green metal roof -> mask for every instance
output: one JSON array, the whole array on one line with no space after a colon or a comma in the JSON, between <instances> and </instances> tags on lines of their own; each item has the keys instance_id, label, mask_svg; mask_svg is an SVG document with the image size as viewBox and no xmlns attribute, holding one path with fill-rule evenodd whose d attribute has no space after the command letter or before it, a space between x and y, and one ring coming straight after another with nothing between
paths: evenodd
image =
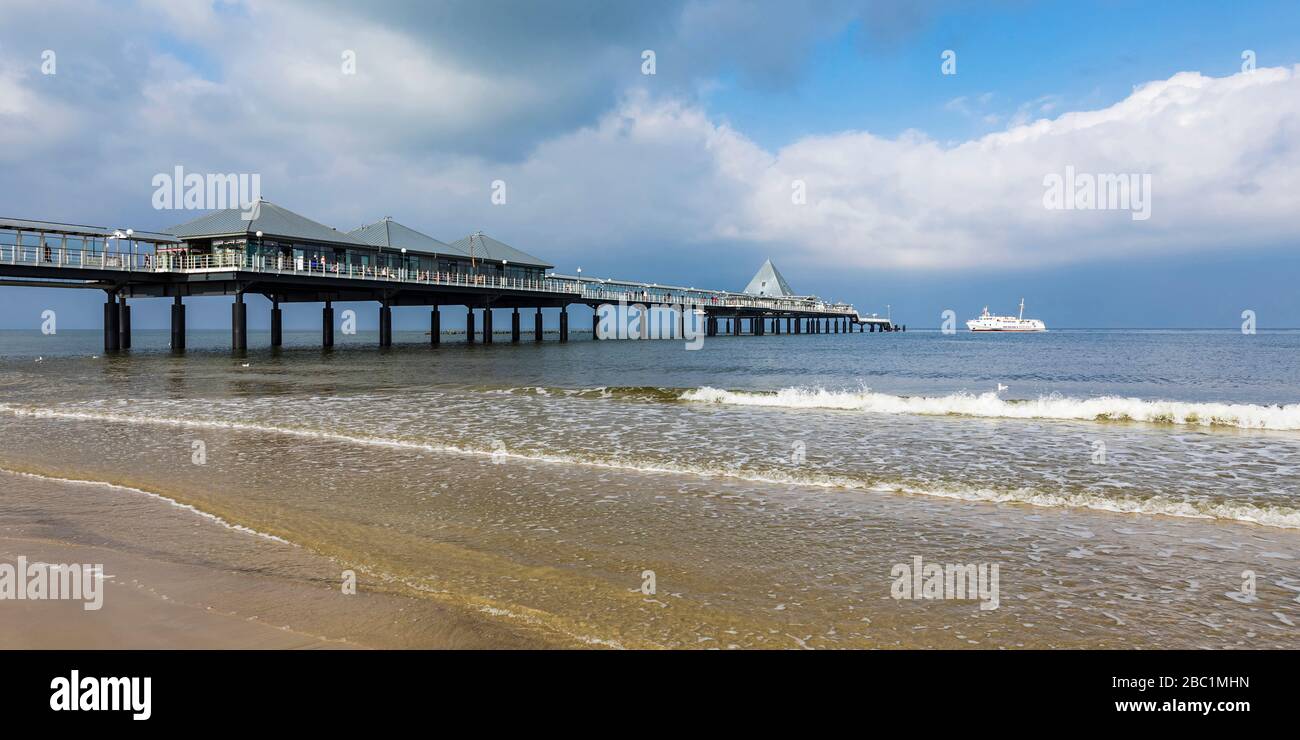
<instances>
[{"instance_id":1,"label":"green metal roof","mask_svg":"<svg viewBox=\"0 0 1300 740\"><path fill-rule=\"evenodd\" d=\"M350 235L314 221L275 204L262 200L252 208L252 218L245 218L245 208L233 208L216 210L193 220L170 228L165 231L182 239L189 239L238 235L252 235L260 231L267 237L276 237L311 242L333 243L350 246L371 246Z\"/></svg>"},{"instance_id":2,"label":"green metal roof","mask_svg":"<svg viewBox=\"0 0 1300 740\"><path fill-rule=\"evenodd\" d=\"M350 231L349 235L371 246L399 249L406 249L410 252L425 254L450 255L468 257L468 253L401 224L388 217L379 221Z\"/></svg>"},{"instance_id":3,"label":"green metal roof","mask_svg":"<svg viewBox=\"0 0 1300 740\"><path fill-rule=\"evenodd\" d=\"M506 262L534 267L549 268L555 267L535 256L524 252L493 238L480 233L476 233L462 238L450 244L451 247L460 250L467 255L472 254L477 259L485 259L491 261Z\"/></svg>"}]
</instances>

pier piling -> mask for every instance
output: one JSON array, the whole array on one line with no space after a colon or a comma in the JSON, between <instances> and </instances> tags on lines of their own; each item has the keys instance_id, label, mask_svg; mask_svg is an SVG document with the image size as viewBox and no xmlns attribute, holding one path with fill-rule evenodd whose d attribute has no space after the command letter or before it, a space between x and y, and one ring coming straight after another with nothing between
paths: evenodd
<instances>
[{"instance_id":1,"label":"pier piling","mask_svg":"<svg viewBox=\"0 0 1300 740\"><path fill-rule=\"evenodd\" d=\"M334 310L332 306L332 302L327 300L322 312L322 347L331 349L334 345Z\"/></svg>"},{"instance_id":2,"label":"pier piling","mask_svg":"<svg viewBox=\"0 0 1300 740\"><path fill-rule=\"evenodd\" d=\"M279 305L278 298L272 298L271 321L271 347L282 347L282 311Z\"/></svg>"},{"instance_id":3,"label":"pier piling","mask_svg":"<svg viewBox=\"0 0 1300 740\"><path fill-rule=\"evenodd\" d=\"M483 343L488 344L493 342L494 325L493 324L493 312L490 306L483 308Z\"/></svg>"},{"instance_id":4,"label":"pier piling","mask_svg":"<svg viewBox=\"0 0 1300 740\"><path fill-rule=\"evenodd\" d=\"M475 319L473 307L467 307L466 326L466 343L472 344L475 340Z\"/></svg>"},{"instance_id":5,"label":"pier piling","mask_svg":"<svg viewBox=\"0 0 1300 740\"><path fill-rule=\"evenodd\" d=\"M242 290L235 293L235 300L232 304L232 349L237 352L241 352L247 350L247 316L243 293Z\"/></svg>"},{"instance_id":6,"label":"pier piling","mask_svg":"<svg viewBox=\"0 0 1300 740\"><path fill-rule=\"evenodd\" d=\"M568 319L567 306L562 306L560 310L560 333L559 342L568 342Z\"/></svg>"},{"instance_id":7,"label":"pier piling","mask_svg":"<svg viewBox=\"0 0 1300 740\"><path fill-rule=\"evenodd\" d=\"M180 295L176 295L171 310L171 347L173 351L184 351L186 342L185 313L185 308Z\"/></svg>"},{"instance_id":8,"label":"pier piling","mask_svg":"<svg viewBox=\"0 0 1300 740\"><path fill-rule=\"evenodd\" d=\"M430 344L434 346L439 345L441 332L440 325L440 311L438 305L431 308L430 325Z\"/></svg>"},{"instance_id":9,"label":"pier piling","mask_svg":"<svg viewBox=\"0 0 1300 740\"><path fill-rule=\"evenodd\" d=\"M131 348L131 320L130 307L127 302L125 294L119 294L119 330L120 334L119 345L120 349L126 350Z\"/></svg>"},{"instance_id":10,"label":"pier piling","mask_svg":"<svg viewBox=\"0 0 1300 740\"><path fill-rule=\"evenodd\" d=\"M543 327L543 318L542 307L538 306L536 310L534 321L534 338L535 342L542 342L544 334Z\"/></svg>"},{"instance_id":11,"label":"pier piling","mask_svg":"<svg viewBox=\"0 0 1300 740\"><path fill-rule=\"evenodd\" d=\"M379 345L384 348L392 345L392 317L391 306L386 299L381 302L379 317Z\"/></svg>"},{"instance_id":12,"label":"pier piling","mask_svg":"<svg viewBox=\"0 0 1300 740\"><path fill-rule=\"evenodd\" d=\"M520 340L520 336L521 332L520 327L520 315L518 307L515 307L512 312L511 325L511 343L518 343Z\"/></svg>"},{"instance_id":13,"label":"pier piling","mask_svg":"<svg viewBox=\"0 0 1300 740\"><path fill-rule=\"evenodd\" d=\"M109 292L104 308L104 352L116 352L120 347L119 313L114 294Z\"/></svg>"}]
</instances>

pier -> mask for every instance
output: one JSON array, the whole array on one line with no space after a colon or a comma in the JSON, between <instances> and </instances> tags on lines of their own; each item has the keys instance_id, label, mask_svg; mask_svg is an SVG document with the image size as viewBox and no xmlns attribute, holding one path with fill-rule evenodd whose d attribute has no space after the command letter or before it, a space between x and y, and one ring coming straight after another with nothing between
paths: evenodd
<instances>
[{"instance_id":1,"label":"pier","mask_svg":"<svg viewBox=\"0 0 1300 740\"><path fill-rule=\"evenodd\" d=\"M104 349L107 353L131 348L131 299L171 298L171 346L184 351L186 339L186 297L231 296L231 346L236 352L247 350L247 295L262 295L271 302L271 347L282 342L282 303L321 303L321 346L334 346L334 302L367 301L378 304L380 346L392 345L392 311L396 306L428 308L430 344L440 343L442 307L458 307L466 312L466 341L492 343L495 337L494 312L509 311L510 342L520 342L524 311L533 313L533 340L542 341L542 309L559 309L559 342L569 340L569 306L674 307L677 338L686 333L686 322L703 335L831 334L906 330L884 318L861 315L852 305L796 295L767 261L745 291L714 290L558 274L542 260L478 232L447 244L387 218L343 233L264 200L250 208L215 211L162 233L0 217L0 286L103 290ZM592 315L594 337L599 312Z\"/></svg>"}]
</instances>

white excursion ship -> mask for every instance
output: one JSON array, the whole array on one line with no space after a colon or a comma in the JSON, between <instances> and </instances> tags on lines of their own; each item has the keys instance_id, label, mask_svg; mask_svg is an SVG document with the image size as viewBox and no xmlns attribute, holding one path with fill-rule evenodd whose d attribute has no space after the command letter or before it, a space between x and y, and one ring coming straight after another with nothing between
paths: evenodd
<instances>
[{"instance_id":1,"label":"white excursion ship","mask_svg":"<svg viewBox=\"0 0 1300 740\"><path fill-rule=\"evenodd\" d=\"M1020 304L1020 312L1018 317L990 315L987 305L983 310L981 316L966 322L970 331L975 332L1042 332L1047 330L1043 321L1036 319L1027 319L1023 318L1024 306L1023 297Z\"/></svg>"}]
</instances>

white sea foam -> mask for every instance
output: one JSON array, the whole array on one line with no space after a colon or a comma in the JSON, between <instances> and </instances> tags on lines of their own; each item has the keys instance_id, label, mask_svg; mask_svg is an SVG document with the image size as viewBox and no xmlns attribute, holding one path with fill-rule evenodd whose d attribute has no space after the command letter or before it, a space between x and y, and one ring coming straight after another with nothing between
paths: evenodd
<instances>
[{"instance_id":1,"label":"white sea foam","mask_svg":"<svg viewBox=\"0 0 1300 740\"><path fill-rule=\"evenodd\" d=\"M706 386L681 393L680 400L713 404L786 408L855 410L874 413L946 416L951 415L990 418L1110 421L1128 421L1191 426L1270 430L1300 430L1300 403L1285 405L1266 405L1167 401L1109 396L1083 399L1057 396L1043 396L1035 400L1006 400L991 392L981 394L959 393L941 396L899 396L863 390L855 391L834 391L821 388L787 388L774 392L729 391Z\"/></svg>"},{"instance_id":2,"label":"white sea foam","mask_svg":"<svg viewBox=\"0 0 1300 740\"><path fill-rule=\"evenodd\" d=\"M135 494L140 494L163 501L176 508L184 510L204 518L226 528L285 544L294 544L280 537L227 521L223 518L161 494L133 487L116 484L104 481L67 478L0 468L1 473L50 482L123 491Z\"/></svg>"},{"instance_id":3,"label":"white sea foam","mask_svg":"<svg viewBox=\"0 0 1300 740\"><path fill-rule=\"evenodd\" d=\"M0 412L38 418L103 421L128 424L158 425L286 435L347 443L536 462L624 470L628 472L726 478L767 484L788 485L926 496L964 501L1003 504L1020 504L1051 508L1079 508L1127 514L1159 515L1186 518L1227 520L1290 529L1300 529L1300 509L1291 506L1265 505L1243 501L1181 500L1158 496L1140 498L1090 491L1051 492L1025 488L1000 490L963 486L937 486L917 487L879 482L848 475L834 475L777 468L751 469L736 467L710 467L667 461L640 461L628 457L592 458L563 454L510 451L333 432L324 430L209 419L186 419L156 415L142 416L106 412L24 407L0 403ZM169 501L166 497L141 491Z\"/></svg>"}]
</instances>

